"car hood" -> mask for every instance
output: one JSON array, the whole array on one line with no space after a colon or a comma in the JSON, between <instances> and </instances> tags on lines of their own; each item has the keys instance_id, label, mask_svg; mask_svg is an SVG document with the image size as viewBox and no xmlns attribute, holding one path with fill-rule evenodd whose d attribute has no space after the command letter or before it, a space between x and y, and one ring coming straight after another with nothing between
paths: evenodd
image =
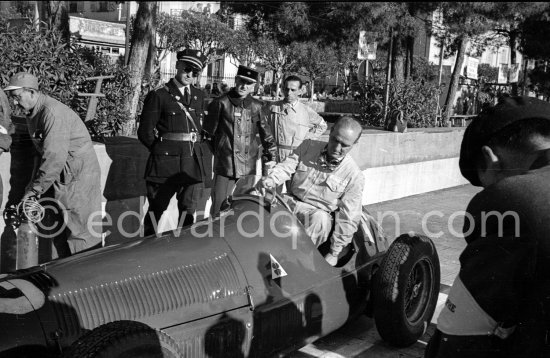
<instances>
[{"instance_id":1,"label":"car hood","mask_svg":"<svg viewBox=\"0 0 550 358\"><path fill-rule=\"evenodd\" d=\"M235 258L224 240L216 237L199 237L194 227L183 231L178 235L172 232L159 238L152 237L113 247L104 248L46 264L21 278L39 287L45 297L45 304L35 311L40 318L47 338L52 340L48 344L66 346L86 331L111 321L124 320L140 321L159 329L191 321L248 305L246 293L246 279Z\"/></svg>"}]
</instances>

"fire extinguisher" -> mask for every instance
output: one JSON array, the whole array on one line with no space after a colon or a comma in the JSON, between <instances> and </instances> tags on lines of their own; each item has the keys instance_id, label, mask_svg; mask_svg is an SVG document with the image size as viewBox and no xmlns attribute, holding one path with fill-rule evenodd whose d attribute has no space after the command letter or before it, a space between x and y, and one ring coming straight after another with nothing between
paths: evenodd
<instances>
[{"instance_id":1,"label":"fire extinguisher","mask_svg":"<svg viewBox=\"0 0 550 358\"><path fill-rule=\"evenodd\" d=\"M44 208L40 205L35 197L31 197L16 205L12 205L4 211L4 219L7 224L12 226L17 232L16 245L17 245L16 264L16 269L22 269L38 265L38 239L37 230L35 224L42 220L45 212Z\"/></svg>"}]
</instances>

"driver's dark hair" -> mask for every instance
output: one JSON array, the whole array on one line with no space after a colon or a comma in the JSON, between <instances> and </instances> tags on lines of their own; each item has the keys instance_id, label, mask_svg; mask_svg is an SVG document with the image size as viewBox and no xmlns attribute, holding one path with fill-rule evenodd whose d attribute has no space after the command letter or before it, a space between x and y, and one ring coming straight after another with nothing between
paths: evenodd
<instances>
[{"instance_id":1,"label":"driver's dark hair","mask_svg":"<svg viewBox=\"0 0 550 358\"><path fill-rule=\"evenodd\" d=\"M294 81L299 82L299 87L301 88L303 84L302 79L298 76L294 75L290 75L286 77L283 82L283 85L285 85L290 81Z\"/></svg>"},{"instance_id":2,"label":"driver's dark hair","mask_svg":"<svg viewBox=\"0 0 550 358\"><path fill-rule=\"evenodd\" d=\"M357 138L355 142L353 143L357 143L362 133L362 125L358 120L351 116L340 116L336 121L334 125L331 130L331 131L339 127L339 126L346 127L356 127L359 129L359 133Z\"/></svg>"}]
</instances>

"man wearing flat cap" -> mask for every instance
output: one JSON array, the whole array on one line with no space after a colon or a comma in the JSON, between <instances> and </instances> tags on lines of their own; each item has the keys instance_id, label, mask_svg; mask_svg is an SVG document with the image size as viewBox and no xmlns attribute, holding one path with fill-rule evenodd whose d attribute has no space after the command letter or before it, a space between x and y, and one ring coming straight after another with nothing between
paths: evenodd
<instances>
[{"instance_id":1,"label":"man wearing flat cap","mask_svg":"<svg viewBox=\"0 0 550 358\"><path fill-rule=\"evenodd\" d=\"M216 215L219 211L223 202L233 190L237 180L241 178L250 182L244 186L253 187L257 161L260 154L259 148L261 142L263 149L263 162L275 160L276 148L273 135L263 113L263 103L251 96L258 78L258 72L253 69L240 65L235 80L235 86L227 93L213 100L208 107L208 114L205 120L204 129L210 138L214 154L214 165L215 181L212 193L212 201L211 214Z\"/></svg>"},{"instance_id":2,"label":"man wearing flat cap","mask_svg":"<svg viewBox=\"0 0 550 358\"><path fill-rule=\"evenodd\" d=\"M162 214L166 210L173 195L176 194L179 212L178 227L192 224L196 215L201 217L202 206L205 201L204 189L210 185L212 180L212 155L207 144L203 142L202 126L204 111L204 93L193 86L203 68L206 57L201 51L188 49L177 53L176 75L165 85L150 92L145 99L138 130L138 139L151 151L146 167L145 175L149 207L144 222L144 235L151 235L155 233Z\"/></svg>"},{"instance_id":3,"label":"man wearing flat cap","mask_svg":"<svg viewBox=\"0 0 550 358\"><path fill-rule=\"evenodd\" d=\"M529 97L505 97L495 106L484 109L466 129L461 147L459 164L462 175L474 185L484 187L468 204L463 232L467 245L460 257L461 268L438 320L437 330L427 347L425 357L451 358L456 357L549 357L550 309L550 103Z\"/></svg>"},{"instance_id":4,"label":"man wearing flat cap","mask_svg":"<svg viewBox=\"0 0 550 358\"><path fill-rule=\"evenodd\" d=\"M12 76L8 86L4 89L10 96L16 105L26 112L26 122L31 139L39 154L40 158L36 161L31 180L22 199L39 198L49 205L56 205L61 211L56 214L51 211L47 221L54 220L46 226L55 225L54 231L60 233L53 239L52 258L61 257L101 245L101 230L90 229L91 220L101 213L101 203L100 168L89 133L83 121L74 111L64 104L39 91L38 79L32 73L20 72Z\"/></svg>"}]
</instances>

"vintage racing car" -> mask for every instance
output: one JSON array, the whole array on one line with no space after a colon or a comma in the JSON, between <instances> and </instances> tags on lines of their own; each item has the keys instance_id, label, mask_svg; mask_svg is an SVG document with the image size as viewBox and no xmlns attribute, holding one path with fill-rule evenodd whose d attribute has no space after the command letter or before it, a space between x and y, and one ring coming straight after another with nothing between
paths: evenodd
<instances>
[{"instance_id":1,"label":"vintage racing car","mask_svg":"<svg viewBox=\"0 0 550 358\"><path fill-rule=\"evenodd\" d=\"M336 330L353 318L365 313L373 316L381 337L395 346L408 346L422 335L434 312L439 290L440 268L435 246L428 237L406 234L392 241L382 235L375 221L364 211L360 227L352 242L340 256L336 267L329 266L323 257L329 245L316 248L281 197L272 191L263 196L247 194L235 196L219 217L204 220L182 229L84 253L6 275L0 279L0 357L15 357L269 357L297 349Z\"/></svg>"}]
</instances>

